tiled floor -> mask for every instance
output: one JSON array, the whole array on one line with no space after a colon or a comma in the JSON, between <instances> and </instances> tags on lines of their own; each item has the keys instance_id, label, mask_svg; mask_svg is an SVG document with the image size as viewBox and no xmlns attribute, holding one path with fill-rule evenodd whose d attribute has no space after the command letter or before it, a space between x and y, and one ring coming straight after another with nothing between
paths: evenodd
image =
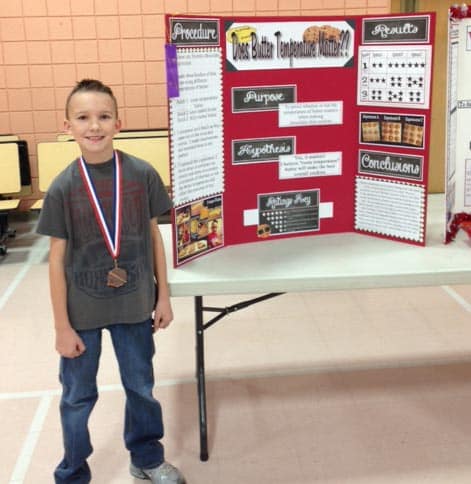
<instances>
[{"instance_id":1,"label":"tiled floor","mask_svg":"<svg viewBox=\"0 0 471 484\"><path fill-rule=\"evenodd\" d=\"M206 352L210 460L200 463L194 364L193 306L190 298L174 298L175 321L170 328L156 335L158 350L155 367L159 382L156 393L165 411L167 457L184 471L190 484L301 484L471 483L471 286L288 294L232 314L207 331ZM51 484L51 473L62 452L58 410L57 356L54 351L46 265L48 241L33 234L34 218L21 217L16 223L18 236L10 241L8 254L0 262L0 483ZM90 424L95 450L90 463L97 484L135 483L128 473L128 459L122 443L123 395L109 342L106 336L99 378L102 392ZM246 296L209 297L210 304L229 305Z\"/></svg>"}]
</instances>

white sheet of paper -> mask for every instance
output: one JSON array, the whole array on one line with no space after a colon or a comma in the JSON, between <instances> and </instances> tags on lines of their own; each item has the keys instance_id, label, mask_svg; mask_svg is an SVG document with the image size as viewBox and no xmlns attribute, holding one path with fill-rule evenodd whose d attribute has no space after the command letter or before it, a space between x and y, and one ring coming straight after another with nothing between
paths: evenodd
<instances>
[{"instance_id":1,"label":"white sheet of paper","mask_svg":"<svg viewBox=\"0 0 471 484\"><path fill-rule=\"evenodd\" d=\"M343 120L343 101L327 101L325 102L283 103L279 105L279 127L312 126L331 125L342 124Z\"/></svg>"},{"instance_id":2,"label":"white sheet of paper","mask_svg":"<svg viewBox=\"0 0 471 484\"><path fill-rule=\"evenodd\" d=\"M368 178L356 177L355 229L419 242L423 242L425 221L425 186L393 182Z\"/></svg>"},{"instance_id":3,"label":"white sheet of paper","mask_svg":"<svg viewBox=\"0 0 471 484\"><path fill-rule=\"evenodd\" d=\"M179 79L180 96L169 100L170 108L171 150L172 172L173 177L172 184L174 204L178 205L224 191L223 164L223 137L221 49L194 49L179 51L177 56Z\"/></svg>"},{"instance_id":4,"label":"white sheet of paper","mask_svg":"<svg viewBox=\"0 0 471 484\"><path fill-rule=\"evenodd\" d=\"M279 158L279 179L289 179L309 177L336 176L341 175L342 171L342 152L327 152L325 153L313 153L289 155L281 155Z\"/></svg>"}]
</instances>

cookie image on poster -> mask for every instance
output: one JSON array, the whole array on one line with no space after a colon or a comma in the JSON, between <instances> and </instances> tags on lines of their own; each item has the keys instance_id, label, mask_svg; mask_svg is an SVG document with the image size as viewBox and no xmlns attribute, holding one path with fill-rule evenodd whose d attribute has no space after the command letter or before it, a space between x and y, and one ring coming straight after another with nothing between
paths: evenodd
<instances>
[{"instance_id":1,"label":"cookie image on poster","mask_svg":"<svg viewBox=\"0 0 471 484\"><path fill-rule=\"evenodd\" d=\"M379 122L375 121L369 122L361 122L361 133L363 142L380 142L380 127Z\"/></svg>"},{"instance_id":2,"label":"cookie image on poster","mask_svg":"<svg viewBox=\"0 0 471 484\"><path fill-rule=\"evenodd\" d=\"M420 126L408 123L405 123L403 129L403 143L419 147L423 146L423 126Z\"/></svg>"},{"instance_id":3,"label":"cookie image on poster","mask_svg":"<svg viewBox=\"0 0 471 484\"><path fill-rule=\"evenodd\" d=\"M320 27L316 26L310 26L304 31L303 36L303 41L313 43L318 43L319 41Z\"/></svg>"},{"instance_id":4,"label":"cookie image on poster","mask_svg":"<svg viewBox=\"0 0 471 484\"><path fill-rule=\"evenodd\" d=\"M395 122L381 121L381 137L382 141L389 143L401 143L401 136L402 126L400 122Z\"/></svg>"}]
</instances>

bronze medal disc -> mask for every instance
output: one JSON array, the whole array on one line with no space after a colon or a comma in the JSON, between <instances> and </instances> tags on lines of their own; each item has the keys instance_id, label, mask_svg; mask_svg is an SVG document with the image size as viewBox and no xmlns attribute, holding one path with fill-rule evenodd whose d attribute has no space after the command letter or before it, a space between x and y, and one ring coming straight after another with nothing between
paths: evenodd
<instances>
[{"instance_id":1,"label":"bronze medal disc","mask_svg":"<svg viewBox=\"0 0 471 484\"><path fill-rule=\"evenodd\" d=\"M107 285L111 287L118 288L126 284L127 280L127 274L125 270L119 267L114 267L113 269L108 272Z\"/></svg>"}]
</instances>

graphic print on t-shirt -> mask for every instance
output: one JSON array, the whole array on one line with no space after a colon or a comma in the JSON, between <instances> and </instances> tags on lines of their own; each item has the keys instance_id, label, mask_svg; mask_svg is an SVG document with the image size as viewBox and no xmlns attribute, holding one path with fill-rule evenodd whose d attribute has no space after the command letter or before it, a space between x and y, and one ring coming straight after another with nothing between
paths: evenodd
<instances>
[{"instance_id":1,"label":"graphic print on t-shirt","mask_svg":"<svg viewBox=\"0 0 471 484\"><path fill-rule=\"evenodd\" d=\"M73 231L73 243L76 255L74 261L73 276L78 289L95 298L109 297L117 289L108 287L106 283L109 270L113 268L113 261L106 247L103 237L96 220L84 187L77 183L71 194L71 212ZM119 289L120 294L128 293L136 290L139 281L146 272L144 268L146 241L142 236L144 223L149 223L147 217L148 211L144 205L142 193L146 193L143 185L133 181L123 180L122 232L121 251L118 262L120 267L126 270L128 277L127 283ZM113 180L109 178L95 181L95 186L110 232L113 233Z\"/></svg>"}]
</instances>

